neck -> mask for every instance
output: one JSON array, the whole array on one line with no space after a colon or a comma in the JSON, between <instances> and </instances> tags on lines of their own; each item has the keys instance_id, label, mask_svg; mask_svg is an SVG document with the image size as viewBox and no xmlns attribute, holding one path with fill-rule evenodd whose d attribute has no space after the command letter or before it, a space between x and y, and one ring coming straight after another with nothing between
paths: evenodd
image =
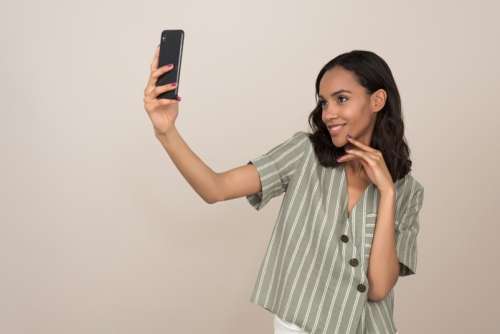
<instances>
[{"instance_id":1,"label":"neck","mask_svg":"<svg viewBox=\"0 0 500 334\"><path fill-rule=\"evenodd\" d=\"M363 166L359 162L355 161L349 161L351 162L346 162L346 167L349 172L355 177L362 179L367 179Z\"/></svg>"}]
</instances>

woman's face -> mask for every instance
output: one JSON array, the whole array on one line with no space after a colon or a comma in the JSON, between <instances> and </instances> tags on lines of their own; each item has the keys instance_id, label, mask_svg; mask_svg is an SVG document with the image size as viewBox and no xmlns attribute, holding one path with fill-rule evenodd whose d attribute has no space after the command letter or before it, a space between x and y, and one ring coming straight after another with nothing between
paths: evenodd
<instances>
[{"instance_id":1,"label":"woman's face","mask_svg":"<svg viewBox=\"0 0 500 334\"><path fill-rule=\"evenodd\" d=\"M347 141L347 134L367 145L371 144L370 143L377 112L383 107L386 97L385 91L381 89L369 95L364 87L359 84L356 80L353 73L340 66L336 66L324 73L320 83L319 98L319 102L322 108L322 119L329 130L333 144L337 147L342 147L345 145L354 146ZM337 128L330 128L334 124L346 124Z\"/></svg>"}]
</instances>

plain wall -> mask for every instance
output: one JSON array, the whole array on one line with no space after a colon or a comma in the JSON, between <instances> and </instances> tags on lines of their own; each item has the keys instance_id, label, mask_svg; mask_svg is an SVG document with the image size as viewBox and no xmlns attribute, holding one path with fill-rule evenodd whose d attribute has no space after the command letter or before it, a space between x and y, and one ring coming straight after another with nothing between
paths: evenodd
<instances>
[{"instance_id":1,"label":"plain wall","mask_svg":"<svg viewBox=\"0 0 500 334\"><path fill-rule=\"evenodd\" d=\"M184 29L185 37L179 93L182 97L177 127L189 146L215 171L220 172L245 164L299 130L308 131L307 117L315 105L314 82L321 67L338 54L355 49L373 50L389 63L401 93L406 136L411 150L414 176L425 186L426 194L420 221L417 275L400 278L395 289L395 321L400 334L500 332L498 313L500 270L497 266L499 223L498 217L500 88L499 3L494 1L388 1L366 2L342 1L159 1L140 2L90 1L11 1L3 3L0 15L1 123L0 204L0 333L272 333L272 314L248 301L283 197L274 198L262 211L255 211L244 198L208 205L199 197L180 174L156 138L142 101L153 55L163 29Z\"/></svg>"}]
</instances>

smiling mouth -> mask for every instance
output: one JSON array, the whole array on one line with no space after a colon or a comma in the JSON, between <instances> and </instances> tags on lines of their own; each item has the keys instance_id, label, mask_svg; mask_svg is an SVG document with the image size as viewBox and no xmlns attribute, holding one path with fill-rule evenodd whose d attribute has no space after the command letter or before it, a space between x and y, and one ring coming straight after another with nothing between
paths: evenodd
<instances>
[{"instance_id":1,"label":"smiling mouth","mask_svg":"<svg viewBox=\"0 0 500 334\"><path fill-rule=\"evenodd\" d=\"M330 129L338 129L346 124L344 123L345 124L341 124L327 127Z\"/></svg>"},{"instance_id":2,"label":"smiling mouth","mask_svg":"<svg viewBox=\"0 0 500 334\"><path fill-rule=\"evenodd\" d=\"M329 129L330 134L335 135L339 134L339 133L345 125L347 123L343 123L345 124L342 124L334 126L328 126L328 131Z\"/></svg>"},{"instance_id":3,"label":"smiling mouth","mask_svg":"<svg viewBox=\"0 0 500 334\"><path fill-rule=\"evenodd\" d=\"M329 129L336 126L341 126L346 124L346 122L344 123L332 124L330 125L326 124L327 128Z\"/></svg>"}]
</instances>

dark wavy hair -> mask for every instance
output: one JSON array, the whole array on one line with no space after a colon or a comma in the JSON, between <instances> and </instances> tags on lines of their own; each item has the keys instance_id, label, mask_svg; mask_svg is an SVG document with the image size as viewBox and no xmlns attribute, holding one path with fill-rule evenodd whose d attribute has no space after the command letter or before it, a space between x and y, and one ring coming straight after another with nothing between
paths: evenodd
<instances>
[{"instance_id":1,"label":"dark wavy hair","mask_svg":"<svg viewBox=\"0 0 500 334\"><path fill-rule=\"evenodd\" d=\"M381 151L394 183L411 171L412 162L409 158L410 151L404 136L404 125L402 116L400 95L391 71L386 62L374 52L362 50L353 50L346 53L341 54L329 61L320 71L316 80L316 98L317 104L313 111L309 114L308 121L313 133L308 134L309 138L313 145L315 153L321 165L327 167L336 167L341 164L335 160L346 153L343 147L336 147L332 142L330 133L322 120L322 107L318 100L320 82L324 74L335 66L339 66L352 72L358 83L364 87L369 95L379 89L384 89L387 94L386 104L377 114L370 146Z\"/></svg>"}]
</instances>

